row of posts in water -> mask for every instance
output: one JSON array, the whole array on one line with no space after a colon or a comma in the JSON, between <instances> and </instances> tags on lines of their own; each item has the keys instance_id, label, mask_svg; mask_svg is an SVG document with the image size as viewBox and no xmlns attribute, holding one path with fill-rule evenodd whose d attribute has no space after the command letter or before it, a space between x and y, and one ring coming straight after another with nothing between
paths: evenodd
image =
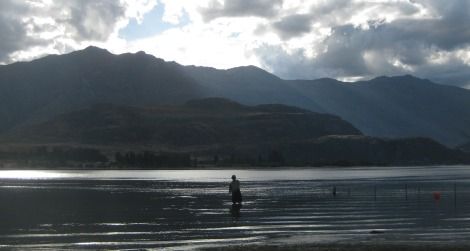
<instances>
[{"instance_id":1,"label":"row of posts in water","mask_svg":"<svg viewBox=\"0 0 470 251\"><path fill-rule=\"evenodd\" d=\"M433 191L432 194L433 199L437 202L439 202L441 198L441 192L437 191ZM454 183L453 187L453 191L454 205L458 204L457 203L457 184ZM408 184L405 184L404 189L404 196L405 200L408 200ZM333 197L336 197L337 195L337 187L333 185L332 192ZM374 189L373 187L374 193L374 199L376 202L377 198L377 185L374 185ZM348 197L351 196L351 189L349 188L348 187L347 192ZM418 196L420 196L421 192L421 191L420 187L417 187Z\"/></svg>"}]
</instances>

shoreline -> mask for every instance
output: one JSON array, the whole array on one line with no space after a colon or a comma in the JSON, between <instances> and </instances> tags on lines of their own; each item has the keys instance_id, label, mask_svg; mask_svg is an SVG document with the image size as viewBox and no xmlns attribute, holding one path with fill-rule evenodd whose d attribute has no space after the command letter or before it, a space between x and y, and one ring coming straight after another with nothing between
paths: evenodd
<instances>
[{"instance_id":1,"label":"shoreline","mask_svg":"<svg viewBox=\"0 0 470 251\"><path fill-rule=\"evenodd\" d=\"M246 166L236 166L228 167L230 166L218 167L181 167L171 168L167 167L157 168L90 168L88 167L84 168L70 167L52 168L42 167L34 168L30 167L4 168L0 167L0 171L17 171L21 170L28 171L121 171L166 171L179 170L179 171L188 170L255 170L259 171L266 170L274 171L279 170L306 170L319 169L317 170L326 169L346 169L344 170L362 168L394 168L431 168L454 167L470 167L468 164L437 164L435 165L399 165L381 166L377 165L367 166L319 166L286 166L282 167Z\"/></svg>"}]
</instances>

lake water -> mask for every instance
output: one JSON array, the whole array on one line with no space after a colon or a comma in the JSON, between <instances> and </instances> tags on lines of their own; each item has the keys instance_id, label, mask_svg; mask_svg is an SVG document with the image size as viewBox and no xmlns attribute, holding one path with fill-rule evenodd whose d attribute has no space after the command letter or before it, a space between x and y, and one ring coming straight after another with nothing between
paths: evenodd
<instances>
[{"instance_id":1,"label":"lake water","mask_svg":"<svg viewBox=\"0 0 470 251\"><path fill-rule=\"evenodd\" d=\"M23 250L28 249L112 249L157 248L180 250L243 244L284 244L304 242L311 243L412 243L467 244L470 233L470 167L465 166L437 167L319 168L304 170L208 170L102 171L0 171L0 248ZM244 202L241 208L232 207L228 189L231 174L235 174L240 178ZM336 186L336 196L331 192Z\"/></svg>"}]
</instances>

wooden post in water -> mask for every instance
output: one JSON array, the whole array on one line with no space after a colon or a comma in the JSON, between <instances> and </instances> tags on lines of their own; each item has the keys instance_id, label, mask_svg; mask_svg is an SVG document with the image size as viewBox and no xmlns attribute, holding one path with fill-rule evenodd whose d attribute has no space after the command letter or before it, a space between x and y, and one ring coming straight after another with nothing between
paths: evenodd
<instances>
[{"instance_id":1,"label":"wooden post in water","mask_svg":"<svg viewBox=\"0 0 470 251\"><path fill-rule=\"evenodd\" d=\"M454 209L456 209L457 205L457 187L455 182L454 184Z\"/></svg>"},{"instance_id":2,"label":"wooden post in water","mask_svg":"<svg viewBox=\"0 0 470 251\"><path fill-rule=\"evenodd\" d=\"M420 201L420 189L419 185L417 189L418 197L418 204Z\"/></svg>"},{"instance_id":3,"label":"wooden post in water","mask_svg":"<svg viewBox=\"0 0 470 251\"><path fill-rule=\"evenodd\" d=\"M377 199L377 187L378 186L374 185L374 201L378 200Z\"/></svg>"},{"instance_id":4,"label":"wooden post in water","mask_svg":"<svg viewBox=\"0 0 470 251\"><path fill-rule=\"evenodd\" d=\"M420 194L421 190L419 185L418 184L417 193L417 201L418 209L420 206Z\"/></svg>"},{"instance_id":5,"label":"wooden post in water","mask_svg":"<svg viewBox=\"0 0 470 251\"><path fill-rule=\"evenodd\" d=\"M405 200L408 200L408 193L407 190L408 192L407 185L408 184L405 184Z\"/></svg>"}]
</instances>

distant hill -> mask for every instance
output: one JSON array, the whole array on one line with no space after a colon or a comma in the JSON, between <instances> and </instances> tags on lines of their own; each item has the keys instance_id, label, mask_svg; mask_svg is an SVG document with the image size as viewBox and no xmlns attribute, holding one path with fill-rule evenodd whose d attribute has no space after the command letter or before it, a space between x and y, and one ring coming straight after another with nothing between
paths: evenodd
<instances>
[{"instance_id":1,"label":"distant hill","mask_svg":"<svg viewBox=\"0 0 470 251\"><path fill-rule=\"evenodd\" d=\"M410 76L392 77L380 77L372 80L353 83L346 83L331 79L305 80L283 80L257 67L249 66L223 70L205 67L183 66L173 62L167 62L144 53L114 55L104 50L92 46L87 49L60 56L53 55L29 62L0 66L0 134L21 126L36 124L50 119L57 115L90 107L98 103L108 103L120 106L152 106L164 104L182 104L192 99L211 97L225 97L244 104L253 105L276 103L295 106L321 113L334 114L349 122L365 134L371 136L396 138L411 137L429 137L453 148L470 140L470 90L437 84Z\"/></svg>"},{"instance_id":2,"label":"distant hill","mask_svg":"<svg viewBox=\"0 0 470 251\"><path fill-rule=\"evenodd\" d=\"M470 142L465 144L464 144L458 147L458 149L459 149L466 152L470 152Z\"/></svg>"},{"instance_id":3,"label":"distant hill","mask_svg":"<svg viewBox=\"0 0 470 251\"><path fill-rule=\"evenodd\" d=\"M390 139L384 139L358 135L350 136L335 136L327 136L316 139L297 142L284 146L282 150L287 160L288 158L293 163L311 163L311 165L344 165L349 166L353 165L357 166L362 165L402 165L457 164L470 163L470 154L466 154L460 151L450 149L430 139L424 138Z\"/></svg>"},{"instance_id":4,"label":"distant hill","mask_svg":"<svg viewBox=\"0 0 470 251\"><path fill-rule=\"evenodd\" d=\"M63 114L40 124L18 128L5 135L1 139L3 143L20 143L33 146L42 145L84 145L98 149L110 148L121 149L145 148L187 153L196 156L209 157L209 162L217 158L216 164L246 164L258 166L311 165L315 166L332 165L409 165L454 164L470 163L469 155L457 150L450 149L430 139L422 138L396 139L383 139L365 136L350 124L336 116L312 112L304 109L282 105L267 105L247 106L223 98L208 98L197 100L192 100L182 105L163 105L145 108L116 106L108 104L96 105L90 108ZM123 154L118 158L127 163L131 158L124 161Z\"/></svg>"},{"instance_id":5,"label":"distant hill","mask_svg":"<svg viewBox=\"0 0 470 251\"><path fill-rule=\"evenodd\" d=\"M110 105L96 105L90 108L60 115L49 121L32 126L27 126L14 130L5 137L10 142L53 143L74 143L104 145L122 144L135 145L142 144L156 146L163 146L183 148L194 146L233 145L253 145L277 143L310 138L315 138L327 135L360 135L361 132L345 121L333 115L321 114L298 108L281 105L270 105L246 106L229 100L218 98L210 98L199 100L192 100L183 105L173 106L157 106L149 108L125 107Z\"/></svg>"}]
</instances>

